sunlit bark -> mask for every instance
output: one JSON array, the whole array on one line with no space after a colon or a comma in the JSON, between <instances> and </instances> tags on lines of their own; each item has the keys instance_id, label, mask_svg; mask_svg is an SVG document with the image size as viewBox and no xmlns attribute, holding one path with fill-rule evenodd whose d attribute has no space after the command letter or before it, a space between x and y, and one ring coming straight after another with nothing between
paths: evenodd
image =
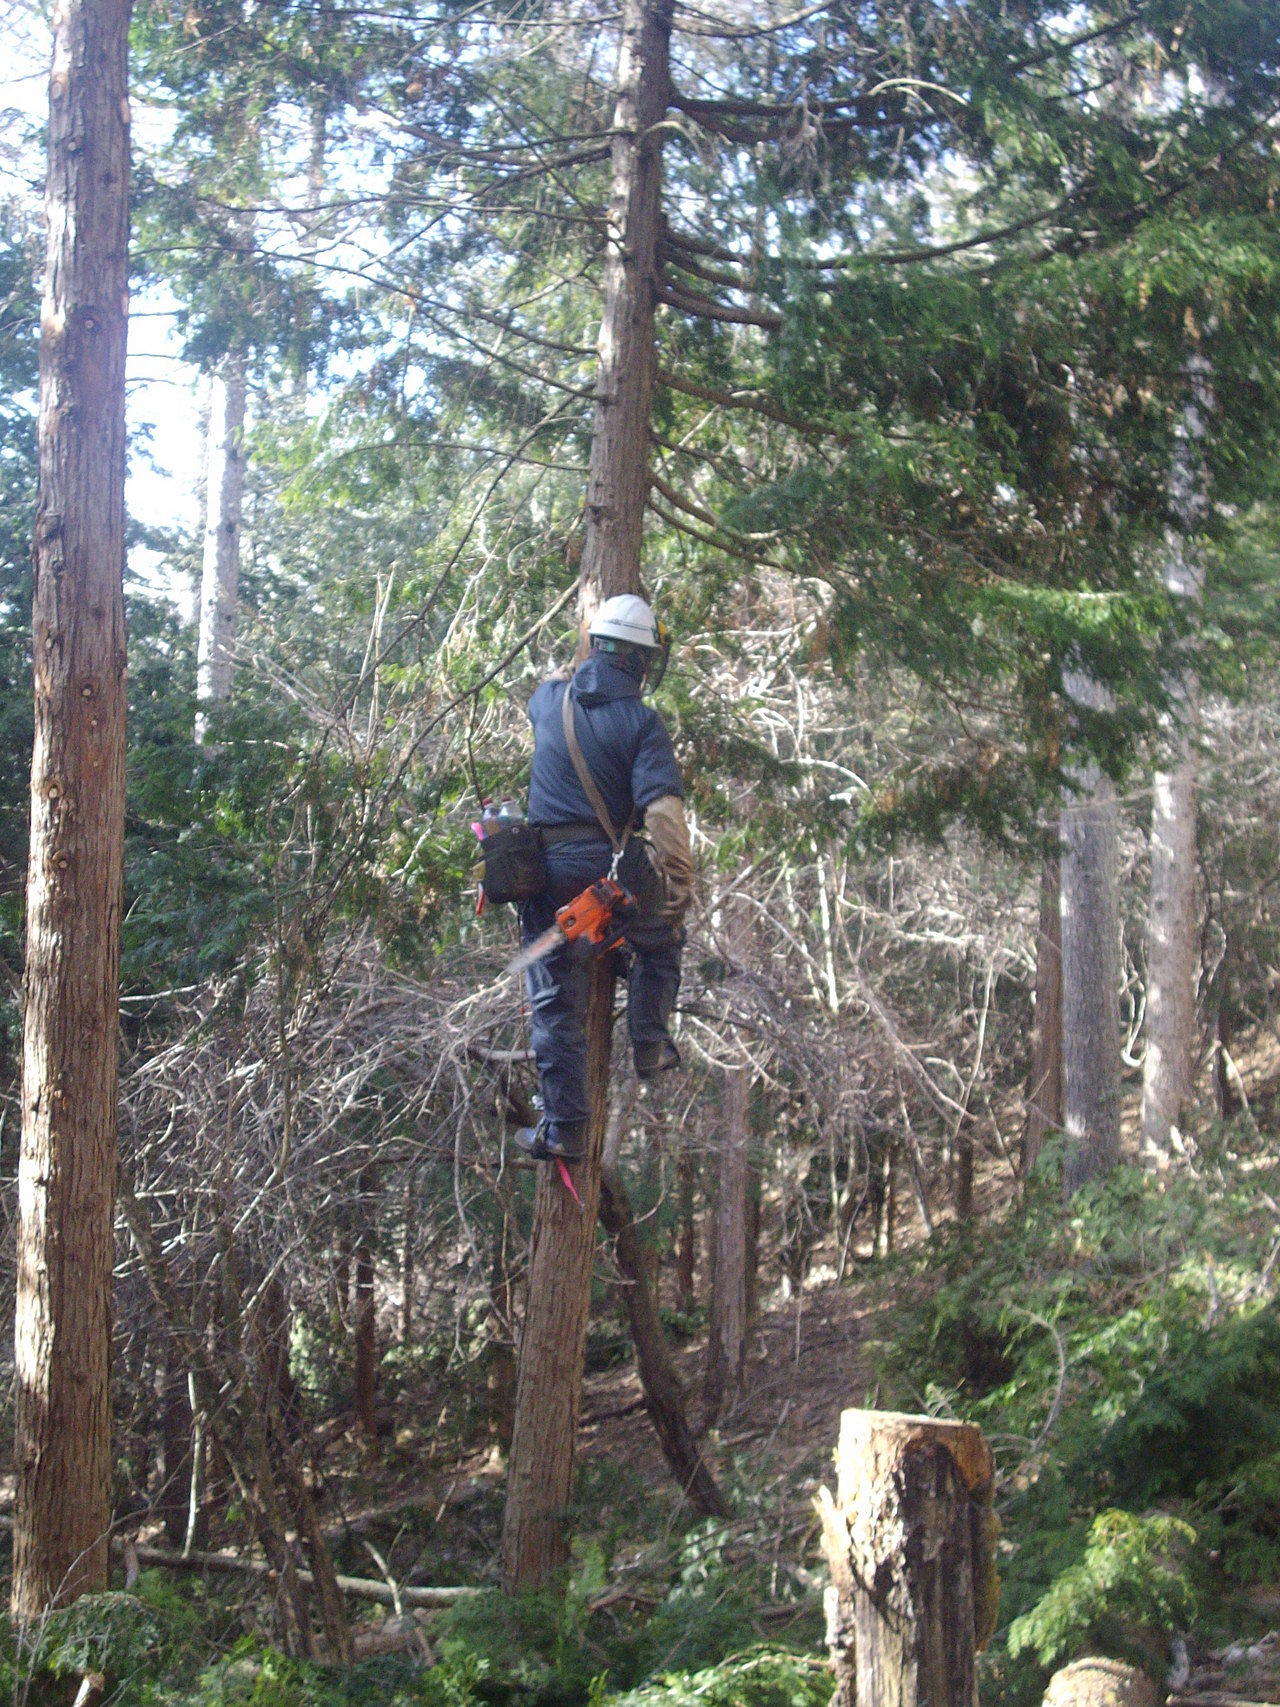
<instances>
[{"instance_id":1,"label":"sunlit bark","mask_svg":"<svg viewBox=\"0 0 1280 1707\"><path fill-rule=\"evenodd\" d=\"M35 734L31 786L16 1326L16 1505L12 1607L16 1619L35 1620L51 1605L107 1586L110 1473L110 1309L118 1086L118 996L125 796L124 367L127 323L129 123L126 73L130 0L61 0L54 13L46 208L48 247L41 325L39 459L33 639Z\"/></svg>"}]
</instances>

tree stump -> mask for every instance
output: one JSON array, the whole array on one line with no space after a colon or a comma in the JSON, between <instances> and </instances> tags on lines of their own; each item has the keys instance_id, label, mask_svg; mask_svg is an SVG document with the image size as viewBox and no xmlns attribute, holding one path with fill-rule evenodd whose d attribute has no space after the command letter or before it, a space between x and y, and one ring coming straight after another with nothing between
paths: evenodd
<instances>
[{"instance_id":1,"label":"tree stump","mask_svg":"<svg viewBox=\"0 0 1280 1707\"><path fill-rule=\"evenodd\" d=\"M822 1487L817 1502L832 1581L827 1593L827 1641L837 1679L833 1707L976 1707L975 1656L994 1632L998 1599L994 1550L999 1525L992 1509L994 1465L978 1427L888 1412L847 1410L842 1414L837 1463L837 1496Z\"/></svg>"},{"instance_id":2,"label":"tree stump","mask_svg":"<svg viewBox=\"0 0 1280 1707\"><path fill-rule=\"evenodd\" d=\"M1054 1673L1044 1697L1044 1707L1158 1707L1160 1693L1146 1674L1130 1665L1105 1657L1087 1656Z\"/></svg>"}]
</instances>

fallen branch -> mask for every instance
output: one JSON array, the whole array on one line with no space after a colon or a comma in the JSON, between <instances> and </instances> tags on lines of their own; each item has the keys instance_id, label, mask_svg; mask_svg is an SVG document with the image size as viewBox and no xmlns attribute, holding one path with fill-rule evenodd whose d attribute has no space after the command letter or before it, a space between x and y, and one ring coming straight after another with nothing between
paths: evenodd
<instances>
[{"instance_id":1,"label":"fallen branch","mask_svg":"<svg viewBox=\"0 0 1280 1707\"><path fill-rule=\"evenodd\" d=\"M1268 1704L1221 1692L1207 1691L1194 1693L1176 1693L1168 1695L1166 1707L1268 1707Z\"/></svg>"},{"instance_id":2,"label":"fallen branch","mask_svg":"<svg viewBox=\"0 0 1280 1707\"><path fill-rule=\"evenodd\" d=\"M185 1556L158 1547L139 1545L136 1549L137 1559L142 1565L181 1571L201 1571L271 1577L277 1573L266 1560L244 1559L232 1554L212 1552L193 1552ZM473 1586L425 1587L404 1586L397 1591L403 1607L441 1608L453 1606L461 1600L485 1591ZM337 1587L354 1598L395 1606L395 1591L388 1583L337 1574ZM298 1575L301 1582L309 1587L312 1583L311 1573L300 1569Z\"/></svg>"}]
</instances>

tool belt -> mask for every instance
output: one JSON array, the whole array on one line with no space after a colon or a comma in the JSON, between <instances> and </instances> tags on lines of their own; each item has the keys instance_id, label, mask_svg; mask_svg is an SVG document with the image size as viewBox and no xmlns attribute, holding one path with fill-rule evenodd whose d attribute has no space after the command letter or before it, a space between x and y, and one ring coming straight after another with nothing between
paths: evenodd
<instances>
[{"instance_id":1,"label":"tool belt","mask_svg":"<svg viewBox=\"0 0 1280 1707\"><path fill-rule=\"evenodd\" d=\"M607 840L602 827L598 822L577 822L568 824L549 826L537 826L538 835L544 847L551 847L570 842L587 840L598 841Z\"/></svg>"}]
</instances>

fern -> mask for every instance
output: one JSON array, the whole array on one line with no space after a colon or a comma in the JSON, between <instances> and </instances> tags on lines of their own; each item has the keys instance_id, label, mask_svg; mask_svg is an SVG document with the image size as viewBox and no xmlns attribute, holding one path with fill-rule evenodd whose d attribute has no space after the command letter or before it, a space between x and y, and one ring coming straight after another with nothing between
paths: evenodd
<instances>
[{"instance_id":1,"label":"fern","mask_svg":"<svg viewBox=\"0 0 1280 1707\"><path fill-rule=\"evenodd\" d=\"M1144 1627L1170 1630L1186 1627L1195 1617L1196 1603L1187 1568L1188 1556L1197 1539L1195 1531L1185 1522L1162 1515L1140 1517L1112 1508L1094 1519L1083 1559L1059 1576L1049 1591L1030 1612L1014 1620L1009 1630L1008 1649L1012 1657L1032 1650L1044 1667L1052 1667L1093 1645L1126 1649L1130 1633Z\"/></svg>"}]
</instances>

